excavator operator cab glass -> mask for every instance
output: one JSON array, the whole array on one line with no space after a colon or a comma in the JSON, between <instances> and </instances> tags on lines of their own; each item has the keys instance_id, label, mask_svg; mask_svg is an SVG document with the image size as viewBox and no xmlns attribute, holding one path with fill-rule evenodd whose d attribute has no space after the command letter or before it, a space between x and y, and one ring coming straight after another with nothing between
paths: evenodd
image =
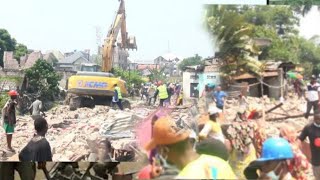
<instances>
[{"instance_id":1,"label":"excavator operator cab glass","mask_svg":"<svg viewBox=\"0 0 320 180\"><path fill-rule=\"evenodd\" d=\"M93 64L82 64L80 70L80 71L91 72L99 72L101 71L101 67L99 65Z\"/></svg>"}]
</instances>

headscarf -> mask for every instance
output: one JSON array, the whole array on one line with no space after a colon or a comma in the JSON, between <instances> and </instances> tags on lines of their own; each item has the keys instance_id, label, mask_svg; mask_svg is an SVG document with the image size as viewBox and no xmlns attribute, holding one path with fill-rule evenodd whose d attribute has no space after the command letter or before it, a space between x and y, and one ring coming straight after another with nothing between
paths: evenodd
<instances>
[{"instance_id":1,"label":"headscarf","mask_svg":"<svg viewBox=\"0 0 320 180\"><path fill-rule=\"evenodd\" d=\"M296 130L293 126L287 125L283 125L280 129L280 134L281 136L289 141L289 143L294 143L296 139L297 135Z\"/></svg>"}]
</instances>

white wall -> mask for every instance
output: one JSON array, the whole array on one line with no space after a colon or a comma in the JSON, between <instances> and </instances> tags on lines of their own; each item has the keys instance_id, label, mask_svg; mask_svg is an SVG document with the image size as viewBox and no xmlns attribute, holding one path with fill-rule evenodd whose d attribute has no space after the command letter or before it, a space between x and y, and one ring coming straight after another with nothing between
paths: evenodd
<instances>
[{"instance_id":1,"label":"white wall","mask_svg":"<svg viewBox=\"0 0 320 180\"><path fill-rule=\"evenodd\" d=\"M196 79L190 79L191 74L192 75L196 75L195 74L194 72L183 72L183 89L184 97L186 98L190 98L190 84L193 83L199 83L199 80L198 79L194 80ZM200 97L201 93L199 90L199 95Z\"/></svg>"}]
</instances>

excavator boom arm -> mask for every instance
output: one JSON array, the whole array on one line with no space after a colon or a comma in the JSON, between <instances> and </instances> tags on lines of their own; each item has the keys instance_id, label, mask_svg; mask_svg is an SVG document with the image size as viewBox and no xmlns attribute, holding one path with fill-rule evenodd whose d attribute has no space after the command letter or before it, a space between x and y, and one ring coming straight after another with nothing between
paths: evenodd
<instances>
[{"instance_id":1,"label":"excavator boom arm","mask_svg":"<svg viewBox=\"0 0 320 180\"><path fill-rule=\"evenodd\" d=\"M102 71L105 72L110 72L113 66L113 58L115 43L116 43L119 32L121 29L121 43L120 48L125 49L137 49L135 38L133 37L128 38L127 36L126 25L126 16L125 11L124 0L120 0L120 5L115 19L108 33L108 35L104 42L102 60L103 58L102 65Z\"/></svg>"}]
</instances>

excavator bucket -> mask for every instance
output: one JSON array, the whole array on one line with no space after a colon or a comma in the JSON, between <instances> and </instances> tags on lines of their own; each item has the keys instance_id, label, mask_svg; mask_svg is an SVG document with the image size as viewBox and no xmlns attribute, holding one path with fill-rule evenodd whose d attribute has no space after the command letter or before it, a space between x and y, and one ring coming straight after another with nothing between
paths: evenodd
<instances>
[{"instance_id":1,"label":"excavator bucket","mask_svg":"<svg viewBox=\"0 0 320 180\"><path fill-rule=\"evenodd\" d=\"M137 50L137 47L136 40L135 36L129 36L127 39L127 49L128 49L135 50L133 49Z\"/></svg>"}]
</instances>

